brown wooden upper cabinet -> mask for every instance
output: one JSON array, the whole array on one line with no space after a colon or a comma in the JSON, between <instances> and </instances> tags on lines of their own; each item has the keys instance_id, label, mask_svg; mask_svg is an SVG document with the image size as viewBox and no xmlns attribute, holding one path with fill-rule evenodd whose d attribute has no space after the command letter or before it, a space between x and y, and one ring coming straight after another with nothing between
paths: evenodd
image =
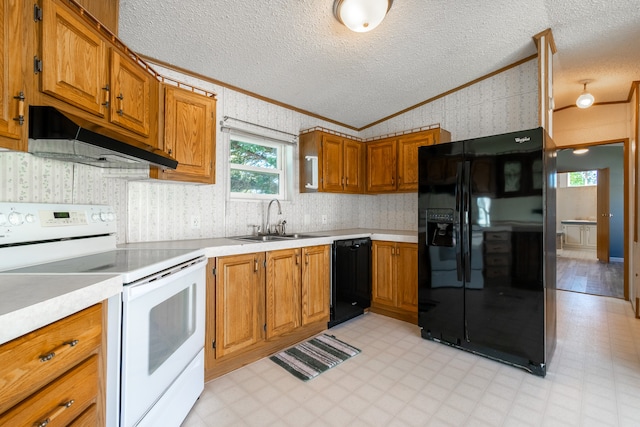
<instances>
[{"instance_id":1,"label":"brown wooden upper cabinet","mask_svg":"<svg viewBox=\"0 0 640 427\"><path fill-rule=\"evenodd\" d=\"M40 86L41 91L93 115L105 119L109 124L113 124L142 136L149 137L152 125L156 123L158 106L157 97L159 81L153 75L110 43L95 29L83 21L81 17L55 0L42 0L42 27L40 45L41 70L35 70L41 75ZM157 139L149 141L141 140L157 147ZM53 105L64 109L65 105Z\"/></svg>"},{"instance_id":2,"label":"brown wooden upper cabinet","mask_svg":"<svg viewBox=\"0 0 640 427\"><path fill-rule=\"evenodd\" d=\"M418 147L446 142L450 142L450 132L437 128L366 143L366 158L367 170L366 193L388 193L417 191L418 185Z\"/></svg>"},{"instance_id":3,"label":"brown wooden upper cabinet","mask_svg":"<svg viewBox=\"0 0 640 427\"><path fill-rule=\"evenodd\" d=\"M0 69L0 92L2 96L0 103L0 147L18 150L22 149L23 132L26 132L24 120L25 102L25 94L23 66L23 39L22 35L21 2L10 0L0 0L0 14L2 15L0 31L0 47L3 65Z\"/></svg>"},{"instance_id":4,"label":"brown wooden upper cabinet","mask_svg":"<svg viewBox=\"0 0 640 427\"><path fill-rule=\"evenodd\" d=\"M162 85L164 89L164 139L163 148L165 152L175 158L179 162L176 170L165 170L153 167L150 172L151 178L181 181L197 182L207 184L215 184L215 132L214 123L216 111L216 99L176 87Z\"/></svg>"},{"instance_id":5,"label":"brown wooden upper cabinet","mask_svg":"<svg viewBox=\"0 0 640 427\"><path fill-rule=\"evenodd\" d=\"M300 135L300 192L309 192L364 193L364 156L363 145L359 141L345 137L324 132L317 130ZM317 183L317 188L313 188L313 183Z\"/></svg>"}]
</instances>

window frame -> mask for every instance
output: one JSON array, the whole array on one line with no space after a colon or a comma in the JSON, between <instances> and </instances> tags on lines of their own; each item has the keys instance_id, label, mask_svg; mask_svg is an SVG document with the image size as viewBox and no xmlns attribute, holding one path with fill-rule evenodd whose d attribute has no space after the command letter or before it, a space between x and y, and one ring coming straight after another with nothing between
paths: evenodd
<instances>
[{"instance_id":1,"label":"window frame","mask_svg":"<svg viewBox=\"0 0 640 427\"><path fill-rule=\"evenodd\" d=\"M229 199L242 200L270 200L275 198L281 200L285 200L288 194L289 180L292 174L290 165L292 164L292 149L289 143L279 142L269 138L264 138L239 132L230 131L229 134L229 151L227 157L229 164L229 171L227 183L228 187L228 195ZM241 193L231 191L232 170L267 173L279 175L279 190L277 194ZM277 167L273 169L231 163L231 147L232 141L236 141L248 144L257 145L276 149Z\"/></svg>"}]
</instances>

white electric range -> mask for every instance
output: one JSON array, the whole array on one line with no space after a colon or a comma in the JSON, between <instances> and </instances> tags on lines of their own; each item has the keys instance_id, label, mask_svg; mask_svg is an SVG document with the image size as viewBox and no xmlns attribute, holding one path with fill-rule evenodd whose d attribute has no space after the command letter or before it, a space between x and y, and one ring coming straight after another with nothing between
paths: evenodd
<instances>
[{"instance_id":1,"label":"white electric range","mask_svg":"<svg viewBox=\"0 0 640 427\"><path fill-rule=\"evenodd\" d=\"M116 219L112 209L104 205L41 204L0 202L0 273L61 275L96 274L120 274L124 284L123 293L108 301L107 362L107 426L157 425L178 426L196 401L204 387L204 356L205 258L201 252L183 249L117 249L116 244Z\"/></svg>"}]
</instances>

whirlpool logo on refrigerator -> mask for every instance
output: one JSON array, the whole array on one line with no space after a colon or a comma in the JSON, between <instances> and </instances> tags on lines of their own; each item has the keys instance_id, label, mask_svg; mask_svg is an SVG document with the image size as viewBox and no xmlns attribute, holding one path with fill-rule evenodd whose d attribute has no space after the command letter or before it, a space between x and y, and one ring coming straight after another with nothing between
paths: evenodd
<instances>
[{"instance_id":1,"label":"whirlpool logo on refrigerator","mask_svg":"<svg viewBox=\"0 0 640 427\"><path fill-rule=\"evenodd\" d=\"M516 137L515 140L516 143L521 144L527 142L528 142L532 139L529 137Z\"/></svg>"}]
</instances>

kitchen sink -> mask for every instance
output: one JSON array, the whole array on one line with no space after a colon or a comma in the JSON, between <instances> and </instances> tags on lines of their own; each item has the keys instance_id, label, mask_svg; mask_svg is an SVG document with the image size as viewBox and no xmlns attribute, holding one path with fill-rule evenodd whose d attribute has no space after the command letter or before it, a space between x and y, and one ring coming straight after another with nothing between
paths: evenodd
<instances>
[{"instance_id":1,"label":"kitchen sink","mask_svg":"<svg viewBox=\"0 0 640 427\"><path fill-rule=\"evenodd\" d=\"M296 233L291 233L293 234L286 234L278 236L279 237L286 239L297 239L314 238L323 237L325 236L317 235L312 235Z\"/></svg>"},{"instance_id":2,"label":"kitchen sink","mask_svg":"<svg viewBox=\"0 0 640 427\"><path fill-rule=\"evenodd\" d=\"M310 238L324 237L323 236L303 234L297 233L290 233L292 234L276 235L252 235L232 237L232 239L239 240L255 242L283 241Z\"/></svg>"}]
</instances>

